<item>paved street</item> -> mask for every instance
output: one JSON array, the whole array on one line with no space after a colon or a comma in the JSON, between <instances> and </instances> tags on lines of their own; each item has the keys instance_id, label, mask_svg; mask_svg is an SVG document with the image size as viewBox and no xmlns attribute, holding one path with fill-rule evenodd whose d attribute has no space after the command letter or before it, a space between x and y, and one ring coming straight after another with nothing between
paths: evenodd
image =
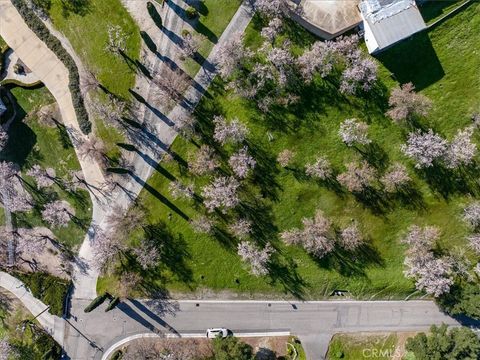
<instances>
[{"instance_id":1,"label":"paved street","mask_svg":"<svg viewBox=\"0 0 480 360\"><path fill-rule=\"evenodd\" d=\"M102 359L102 354L116 343L131 335L145 333L172 333L177 335L203 333L208 327L227 327L240 336L245 333L280 332L289 332L299 336L305 347L310 360L322 359L327 349L328 343L333 334L339 332L376 331L427 330L431 324L446 323L452 325L459 325L457 321L441 313L432 301L386 301L364 302L360 301L320 302L263 302L241 301L232 302L208 301L184 301L163 303L161 307L145 306L145 302L134 301L122 304L116 309L108 313L103 312L105 305L89 314L83 313L83 307L89 303L76 302L77 308L72 308L72 314L77 317L77 321L70 320L79 331L86 334L102 351L94 348L80 338L79 333L71 327L66 329L68 351L72 359L84 360L91 359Z\"/></svg>"}]
</instances>

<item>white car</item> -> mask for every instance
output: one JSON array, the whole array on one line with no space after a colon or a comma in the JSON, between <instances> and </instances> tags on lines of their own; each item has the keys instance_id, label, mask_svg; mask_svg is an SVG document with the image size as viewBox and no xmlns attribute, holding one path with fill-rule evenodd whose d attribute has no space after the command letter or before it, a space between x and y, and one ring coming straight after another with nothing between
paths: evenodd
<instances>
[{"instance_id":1,"label":"white car","mask_svg":"<svg viewBox=\"0 0 480 360\"><path fill-rule=\"evenodd\" d=\"M207 329L206 334L207 338L214 338L219 337L224 338L228 336L229 334L229 330L225 328L209 328L211 329Z\"/></svg>"}]
</instances>

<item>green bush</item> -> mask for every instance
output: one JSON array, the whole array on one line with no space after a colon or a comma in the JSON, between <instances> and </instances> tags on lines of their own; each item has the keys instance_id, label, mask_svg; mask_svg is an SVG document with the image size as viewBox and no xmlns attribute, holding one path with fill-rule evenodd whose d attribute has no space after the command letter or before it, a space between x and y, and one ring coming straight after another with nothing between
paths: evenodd
<instances>
[{"instance_id":1,"label":"green bush","mask_svg":"<svg viewBox=\"0 0 480 360\"><path fill-rule=\"evenodd\" d=\"M181 33L182 37L185 37L190 34L190 31L187 29L182 29Z\"/></svg>"},{"instance_id":2,"label":"green bush","mask_svg":"<svg viewBox=\"0 0 480 360\"><path fill-rule=\"evenodd\" d=\"M189 19L193 19L197 17L198 13L198 11L194 8L191 6L189 6L186 10L186 14Z\"/></svg>"},{"instance_id":3,"label":"green bush","mask_svg":"<svg viewBox=\"0 0 480 360\"><path fill-rule=\"evenodd\" d=\"M63 316L63 309L66 295L67 295L70 282L66 280L55 277L46 273L38 272L30 274L16 274L17 277L22 280L36 298L40 299L41 301L50 306L50 313L59 316Z\"/></svg>"},{"instance_id":4,"label":"green bush","mask_svg":"<svg viewBox=\"0 0 480 360\"><path fill-rule=\"evenodd\" d=\"M28 7L23 0L12 0L12 3L16 8L28 26L64 64L69 72L69 88L71 93L73 105L75 110L80 129L85 135L91 132L91 126L85 106L83 97L80 90L80 86L78 69L74 61L70 55L65 49L57 38L51 34L48 29L36 15L33 10Z\"/></svg>"},{"instance_id":5,"label":"green bush","mask_svg":"<svg viewBox=\"0 0 480 360\"><path fill-rule=\"evenodd\" d=\"M123 352L120 350L116 350L113 354L111 358L111 360L121 360L123 357Z\"/></svg>"},{"instance_id":6,"label":"green bush","mask_svg":"<svg viewBox=\"0 0 480 360\"><path fill-rule=\"evenodd\" d=\"M107 312L111 310L120 302L120 298L118 297L114 297L110 302L106 309L105 308L105 312Z\"/></svg>"},{"instance_id":7,"label":"green bush","mask_svg":"<svg viewBox=\"0 0 480 360\"><path fill-rule=\"evenodd\" d=\"M110 294L106 293L104 293L96 297L84 310L85 313L87 313L92 311L104 302L106 299L111 297Z\"/></svg>"}]
</instances>

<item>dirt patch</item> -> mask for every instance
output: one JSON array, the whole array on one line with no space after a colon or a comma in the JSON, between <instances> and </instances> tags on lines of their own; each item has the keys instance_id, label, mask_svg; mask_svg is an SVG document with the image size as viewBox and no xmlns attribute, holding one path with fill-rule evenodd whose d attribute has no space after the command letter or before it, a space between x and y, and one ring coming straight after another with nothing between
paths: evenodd
<instances>
[{"instance_id":1,"label":"dirt patch","mask_svg":"<svg viewBox=\"0 0 480 360\"><path fill-rule=\"evenodd\" d=\"M392 356L392 360L400 360L404 357L406 352L405 345L408 338L413 337L417 334L419 333L417 332L398 332L397 335L397 341L396 350L393 357Z\"/></svg>"}]
</instances>

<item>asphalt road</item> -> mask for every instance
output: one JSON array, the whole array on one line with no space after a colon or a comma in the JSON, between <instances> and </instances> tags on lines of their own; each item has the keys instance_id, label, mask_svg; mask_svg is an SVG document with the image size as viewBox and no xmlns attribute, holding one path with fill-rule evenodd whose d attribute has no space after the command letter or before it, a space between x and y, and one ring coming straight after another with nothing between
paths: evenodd
<instances>
[{"instance_id":1,"label":"asphalt road","mask_svg":"<svg viewBox=\"0 0 480 360\"><path fill-rule=\"evenodd\" d=\"M156 306L137 301L127 301L111 312L105 313L103 305L91 313L85 314L82 307L88 304L75 303L81 308L72 308L72 314L77 320L69 319L78 331L68 326L66 330L66 345L69 356L75 360L101 359L103 353L120 341L130 336L143 333L168 333L180 336L204 333L207 327L225 327L230 329L237 335L270 332L287 332L299 336L306 350L308 358L314 360L323 359L331 336L337 332L426 330L433 324L460 325L457 321L441 313L435 304L429 301L379 301L365 302L361 301L311 302L275 302L235 301L231 302L203 301L181 301L163 302ZM98 348L91 347L80 335L79 331L85 334Z\"/></svg>"}]
</instances>

